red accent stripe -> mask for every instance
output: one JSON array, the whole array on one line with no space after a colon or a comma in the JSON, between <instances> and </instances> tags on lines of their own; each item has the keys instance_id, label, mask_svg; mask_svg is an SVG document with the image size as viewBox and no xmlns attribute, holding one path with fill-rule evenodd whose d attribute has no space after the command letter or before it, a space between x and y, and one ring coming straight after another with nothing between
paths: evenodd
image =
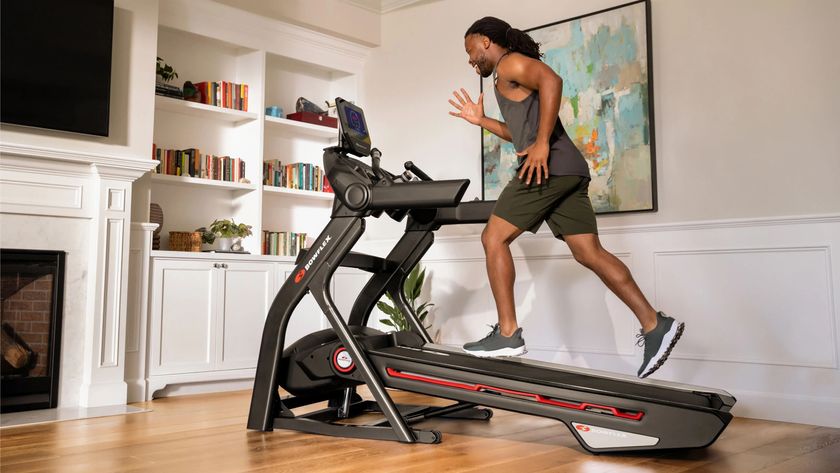
<instances>
[{"instance_id":1,"label":"red accent stripe","mask_svg":"<svg viewBox=\"0 0 840 473\"><path fill-rule=\"evenodd\" d=\"M428 377L402 372L389 367L386 370L388 375L393 377L418 381L465 390L477 392L481 392L486 390L532 398L539 403L577 410L584 411L588 408L597 408L610 411L616 417L637 421L641 420L644 414L643 412L626 412L614 407L595 404L584 402L576 404L564 402L545 397L539 394L523 392L479 384L468 384Z\"/></svg>"}]
</instances>

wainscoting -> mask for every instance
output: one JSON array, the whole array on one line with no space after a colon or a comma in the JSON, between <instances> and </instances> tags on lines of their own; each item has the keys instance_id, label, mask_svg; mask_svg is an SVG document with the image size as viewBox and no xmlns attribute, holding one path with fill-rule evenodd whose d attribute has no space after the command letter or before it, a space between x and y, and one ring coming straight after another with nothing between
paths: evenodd
<instances>
[{"instance_id":1,"label":"wainscoting","mask_svg":"<svg viewBox=\"0 0 840 473\"><path fill-rule=\"evenodd\" d=\"M623 227L601 226L601 243L630 267L635 279L655 307L687 323L685 335L672 357L654 377L729 390L738 400L734 413L739 416L840 427L840 372L838 368L838 309L835 295L840 291L840 277L834 268L840 267L840 215L734 220ZM632 313L611 293L595 275L574 261L566 246L547 233L525 234L512 247L516 271L515 295L519 321L524 330L530 358L625 373L635 373L641 361L641 349L635 346L638 324ZM457 345L484 335L497 316L486 275L483 251L477 233L473 236L439 237L422 262L428 273L423 299L433 301L433 330L444 344ZM365 274L342 274L336 301L364 285ZM388 240L362 240L354 250L384 256L396 241Z\"/></svg>"}]
</instances>

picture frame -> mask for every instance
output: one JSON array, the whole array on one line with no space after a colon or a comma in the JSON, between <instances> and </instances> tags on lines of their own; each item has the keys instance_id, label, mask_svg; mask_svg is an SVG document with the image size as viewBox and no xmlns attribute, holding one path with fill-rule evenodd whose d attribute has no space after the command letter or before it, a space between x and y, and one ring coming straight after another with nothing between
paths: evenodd
<instances>
[{"instance_id":1,"label":"picture frame","mask_svg":"<svg viewBox=\"0 0 840 473\"><path fill-rule=\"evenodd\" d=\"M565 81L559 116L566 131L589 164L591 179L589 193L596 214L656 211L658 207L655 150L654 104L651 43L651 9L649 0L639 0L525 30L539 44L544 60ZM495 200L508 182L516 176L517 158L512 143L505 142L485 129L481 131L482 200ZM485 116L503 121L494 92L493 75L480 79L482 92L487 91L484 97Z\"/></svg>"}]
</instances>

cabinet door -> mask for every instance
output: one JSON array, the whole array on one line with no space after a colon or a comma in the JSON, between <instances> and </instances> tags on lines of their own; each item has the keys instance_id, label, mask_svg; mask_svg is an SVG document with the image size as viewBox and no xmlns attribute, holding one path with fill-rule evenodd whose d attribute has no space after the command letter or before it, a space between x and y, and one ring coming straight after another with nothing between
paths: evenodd
<instances>
[{"instance_id":1,"label":"cabinet door","mask_svg":"<svg viewBox=\"0 0 840 473\"><path fill-rule=\"evenodd\" d=\"M273 263L225 262L226 268L220 271L221 292L224 299L221 305L219 325L219 345L217 369L235 369L256 367L266 315L275 294L275 272Z\"/></svg>"},{"instance_id":2,"label":"cabinet door","mask_svg":"<svg viewBox=\"0 0 840 473\"><path fill-rule=\"evenodd\" d=\"M151 324L149 336L150 350L149 370L151 375L184 373L206 371L212 369L215 361L215 318L215 271L212 262L200 261L162 260L155 259L153 264Z\"/></svg>"}]
</instances>

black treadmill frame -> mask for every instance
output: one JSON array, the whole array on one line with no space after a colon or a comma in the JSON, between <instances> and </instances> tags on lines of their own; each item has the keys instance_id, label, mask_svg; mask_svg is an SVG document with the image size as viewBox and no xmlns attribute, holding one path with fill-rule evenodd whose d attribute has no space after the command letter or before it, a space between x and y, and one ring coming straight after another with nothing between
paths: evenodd
<instances>
[{"instance_id":1,"label":"black treadmill frame","mask_svg":"<svg viewBox=\"0 0 840 473\"><path fill-rule=\"evenodd\" d=\"M714 442L733 416L728 412L735 398L722 399L717 394L702 392L692 393L710 400L706 407L701 400L695 405L629 396L627 404L612 391L600 392L563 384L535 386L511 376L507 379L489 375L493 370L469 369L459 364L435 363L415 351L398 347L379 350L366 350L353 335L348 326L365 326L376 303L387 292L407 316L411 329L430 345L432 340L406 300L402 290L406 277L435 241L433 232L445 224L485 222L493 203L477 202L465 203L453 208L410 210L405 233L385 259L350 252L365 230L364 218L377 211L349 211L337 197L334 202L332 219L308 251L299 255L293 275L282 286L269 310L263 335L248 422L248 429L266 431L281 428L328 435L406 442L437 443L442 439L439 432L410 428L409 423L434 416L476 419L488 419L492 412L475 406L483 405L559 419L566 425L584 448L592 452L638 450L646 448L591 448L572 426L572 422L595 422L609 427L631 431L627 418L606 419L602 406L635 412L640 405L644 411L663 413L654 420L657 430L676 437L674 445L680 446L687 433L680 431L681 425L669 426L667 421L678 413L682 415L712 415L720 420L719 429L704 436ZM280 398L278 391L286 327L293 311L307 292L312 294L334 331L356 363L355 377L368 386L375 401L363 401L352 387L343 391L338 399L333 392L324 396ZM373 273L354 304L346 323L329 294L330 281L336 269L341 265L359 268ZM515 397L504 396L504 391L531 393L535 396L551 395L559 399L570 398L570 387L575 393L583 392L597 401L587 403L596 408L573 412ZM441 408L396 405L386 390L386 386L456 400L455 404ZM420 372L429 376L497 387L496 391L469 392L449 386L396 377L388 369L395 366L407 373ZM367 412L379 412L386 418L381 422L369 425L348 425L335 422ZM308 414L295 416L291 409L329 400L328 408ZM341 159L369 169L365 164L334 149ZM495 360L480 360L476 364L494 363L495 369L504 366ZM664 448L653 444L650 449ZM611 402L603 401L612 394Z\"/></svg>"},{"instance_id":2,"label":"black treadmill frame","mask_svg":"<svg viewBox=\"0 0 840 473\"><path fill-rule=\"evenodd\" d=\"M364 218L374 213L370 211L352 211L338 199L334 199L331 221L311 246L316 252L306 251L299 253L293 275L282 286L269 309L264 328L248 420L248 429L266 431L281 428L328 435L406 442L437 443L441 440L440 432L412 429L407 424L434 416L467 419L490 419L493 411L477 408L474 404L461 402L446 407L416 406L399 406L391 399L363 348L352 334L333 301L328 289L334 272L343 263L374 273L354 306L349 324L354 326L361 317L366 322L373 307L386 290L390 292L396 304L404 309L413 328L425 341L432 342L430 337L407 303L401 289L408 273L431 245L434 236L416 233L404 236L387 260L367 255L350 254L350 250L362 235L365 227ZM311 293L337 335L355 362L357 369L375 400L363 401L352 388L344 391L341 399L334 399L332 393L322 397L302 398L291 396L283 399L279 397L280 361L284 348L286 330L292 313L306 293ZM341 147L326 149L325 162L355 166L354 171L370 169L367 165L346 155ZM353 417L364 412L381 412L386 420L374 425L356 425L338 424L334 421ZM325 401L331 401L326 409L303 415L296 416L291 409ZM372 302L368 305L358 305L364 294ZM404 251L410 247L423 247L422 251ZM388 262L400 260L399 266Z\"/></svg>"}]
</instances>

